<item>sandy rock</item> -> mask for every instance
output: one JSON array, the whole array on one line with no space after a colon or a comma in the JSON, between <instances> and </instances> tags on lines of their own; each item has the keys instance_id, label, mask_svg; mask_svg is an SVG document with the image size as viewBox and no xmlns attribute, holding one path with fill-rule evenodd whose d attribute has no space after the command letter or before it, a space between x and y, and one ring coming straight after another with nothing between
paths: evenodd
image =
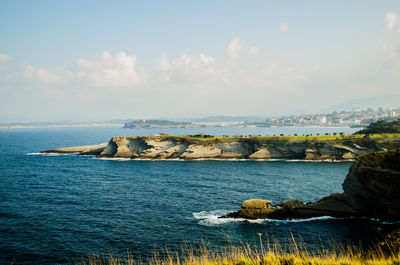
<instances>
[{"instance_id":1,"label":"sandy rock","mask_svg":"<svg viewBox=\"0 0 400 265\"><path fill-rule=\"evenodd\" d=\"M184 159L190 159L209 158L220 158L222 153L222 150L214 146L207 146L192 144L194 145L190 145L180 157Z\"/></svg>"},{"instance_id":2,"label":"sandy rock","mask_svg":"<svg viewBox=\"0 0 400 265\"><path fill-rule=\"evenodd\" d=\"M252 199L244 201L241 207L243 209L261 209L270 208L270 204L273 202L268 200L255 199Z\"/></svg>"},{"instance_id":3,"label":"sandy rock","mask_svg":"<svg viewBox=\"0 0 400 265\"><path fill-rule=\"evenodd\" d=\"M260 149L249 156L250 159L270 159L271 157L270 153L266 148L262 148Z\"/></svg>"}]
</instances>

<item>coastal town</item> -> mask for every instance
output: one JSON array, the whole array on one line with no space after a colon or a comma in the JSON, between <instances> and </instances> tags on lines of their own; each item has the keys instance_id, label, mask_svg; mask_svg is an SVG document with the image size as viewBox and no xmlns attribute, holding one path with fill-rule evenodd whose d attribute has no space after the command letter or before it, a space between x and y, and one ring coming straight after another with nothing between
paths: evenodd
<instances>
[{"instance_id":1,"label":"coastal town","mask_svg":"<svg viewBox=\"0 0 400 265\"><path fill-rule=\"evenodd\" d=\"M363 128L378 120L392 121L400 117L400 108L383 108L381 107L376 109L369 108L365 110L358 108L354 108L350 111L335 111L331 113L317 114L292 115L268 118L246 117L220 116L216 116L203 118L196 121L190 121L183 122L178 120L174 121L164 120L142 120L144 119L130 120L124 124L124 128L133 128L137 129L142 128L182 128L205 127L260 127L301 126L348 127Z\"/></svg>"},{"instance_id":2,"label":"coastal town","mask_svg":"<svg viewBox=\"0 0 400 265\"><path fill-rule=\"evenodd\" d=\"M296 115L284 116L283 117L267 119L266 124L278 126L333 126L356 127L365 127L369 125L369 124L378 120L382 120L391 121L400 117L400 108L381 108L375 109L369 108L365 110L358 108L353 108L352 111L335 111L331 113L319 114Z\"/></svg>"}]
</instances>

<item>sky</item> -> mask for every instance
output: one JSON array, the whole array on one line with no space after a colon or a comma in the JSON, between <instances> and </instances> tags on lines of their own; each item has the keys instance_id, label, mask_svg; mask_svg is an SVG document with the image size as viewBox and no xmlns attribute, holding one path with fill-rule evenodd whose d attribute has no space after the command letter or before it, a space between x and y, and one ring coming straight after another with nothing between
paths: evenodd
<instances>
[{"instance_id":1,"label":"sky","mask_svg":"<svg viewBox=\"0 0 400 265\"><path fill-rule=\"evenodd\" d=\"M210 115L269 116L296 113L319 113L340 108L390 106L400 108L400 1L310 1L85 1L5 1L0 1L0 122L109 120L113 119L205 117Z\"/></svg>"}]
</instances>

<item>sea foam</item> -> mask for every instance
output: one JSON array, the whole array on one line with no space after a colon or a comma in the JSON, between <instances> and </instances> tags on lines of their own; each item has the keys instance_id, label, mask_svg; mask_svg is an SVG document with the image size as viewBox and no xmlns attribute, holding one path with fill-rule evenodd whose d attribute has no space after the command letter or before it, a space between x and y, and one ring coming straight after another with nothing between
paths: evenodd
<instances>
[{"instance_id":1,"label":"sea foam","mask_svg":"<svg viewBox=\"0 0 400 265\"><path fill-rule=\"evenodd\" d=\"M55 153L57 152L51 153L46 153L35 152L31 153L27 153L24 155L30 155L47 156L66 156L77 155L80 153Z\"/></svg>"},{"instance_id":2,"label":"sea foam","mask_svg":"<svg viewBox=\"0 0 400 265\"><path fill-rule=\"evenodd\" d=\"M342 219L329 216L314 217L310 218L300 219L289 219L285 220L267 219L256 219L234 218L218 218L221 216L225 215L230 211L216 210L213 211L204 211L193 213L194 219L199 220L198 223L205 226L216 226L229 223L238 222L253 223L257 224L270 223L279 223L283 224L288 223L296 223L309 222L318 221L329 220Z\"/></svg>"}]
</instances>

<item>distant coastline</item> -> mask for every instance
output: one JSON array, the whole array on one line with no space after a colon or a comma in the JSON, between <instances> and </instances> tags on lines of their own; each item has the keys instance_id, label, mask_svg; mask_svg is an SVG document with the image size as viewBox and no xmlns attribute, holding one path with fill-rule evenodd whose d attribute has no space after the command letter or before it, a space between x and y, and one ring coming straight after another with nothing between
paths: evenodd
<instances>
[{"instance_id":1,"label":"distant coastline","mask_svg":"<svg viewBox=\"0 0 400 265\"><path fill-rule=\"evenodd\" d=\"M75 127L117 127L124 128L124 123L115 124L107 123L83 123L61 124L36 124L38 125L30 124L25 124L21 123L21 124L0 125L0 129L13 129L36 128L52 128ZM134 129L156 129L156 128L160 129L183 128L200 128L198 129L204 128L225 127L254 128L263 128L262 126L248 125L229 125L207 124L203 124L198 126L178 127L139 127ZM344 128L351 128L351 126L329 125L290 125L292 126L284 125L271 125L270 128L290 127L295 128L339 128L337 129Z\"/></svg>"},{"instance_id":2,"label":"distant coastline","mask_svg":"<svg viewBox=\"0 0 400 265\"><path fill-rule=\"evenodd\" d=\"M35 128L50 128L55 127L53 128L72 127L122 127L124 123L118 124L98 123L86 124L88 123L74 123L72 124L57 124L37 125L26 125L22 124L8 125L0 125L0 129L7 129L7 128L12 129L16 129Z\"/></svg>"}]
</instances>

